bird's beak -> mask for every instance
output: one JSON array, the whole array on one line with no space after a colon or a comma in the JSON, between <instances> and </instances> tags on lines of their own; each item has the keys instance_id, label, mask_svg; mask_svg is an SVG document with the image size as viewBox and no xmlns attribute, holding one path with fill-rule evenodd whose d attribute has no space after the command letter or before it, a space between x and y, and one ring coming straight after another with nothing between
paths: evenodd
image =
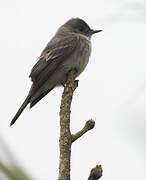
<instances>
[{"instance_id":1,"label":"bird's beak","mask_svg":"<svg viewBox=\"0 0 146 180\"><path fill-rule=\"evenodd\" d=\"M91 33L92 36L93 34L101 32L103 30L93 30L92 28Z\"/></svg>"}]
</instances>

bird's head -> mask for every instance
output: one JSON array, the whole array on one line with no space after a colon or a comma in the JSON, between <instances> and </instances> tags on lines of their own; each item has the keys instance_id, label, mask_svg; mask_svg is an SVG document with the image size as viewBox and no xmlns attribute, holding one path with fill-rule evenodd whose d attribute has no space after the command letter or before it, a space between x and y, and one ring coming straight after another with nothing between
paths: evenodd
<instances>
[{"instance_id":1,"label":"bird's head","mask_svg":"<svg viewBox=\"0 0 146 180\"><path fill-rule=\"evenodd\" d=\"M87 23L83 20L79 18L73 18L69 20L62 26L68 28L69 30L70 31L74 33L78 33L84 35L88 37L90 37L94 34L103 31L101 30L95 30L91 29Z\"/></svg>"}]
</instances>

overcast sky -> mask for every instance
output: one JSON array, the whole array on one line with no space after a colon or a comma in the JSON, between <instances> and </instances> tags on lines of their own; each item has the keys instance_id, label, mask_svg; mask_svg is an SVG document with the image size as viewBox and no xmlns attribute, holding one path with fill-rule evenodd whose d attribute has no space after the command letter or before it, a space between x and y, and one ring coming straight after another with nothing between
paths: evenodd
<instances>
[{"instance_id":1,"label":"overcast sky","mask_svg":"<svg viewBox=\"0 0 146 180\"><path fill-rule=\"evenodd\" d=\"M59 149L58 141L59 137L59 118L60 102L63 88L56 88L31 110L27 107L14 126L10 128L9 124L16 112L28 93L31 83L28 77L31 69L43 49L54 34L59 26L72 17L77 17L82 18L94 29L102 29L103 32L95 35L92 39L92 53L89 64L86 69L79 78L79 86L75 92L72 105L71 124L72 133L80 130L88 119L93 118L96 123L96 127L73 144L72 149L72 166L71 175L73 180L82 179L87 179L91 168L98 164L103 165L103 180L138 180L136 179L145 180L146 176L146 57L146 4L145 0L125 0L121 1L115 0L108 1L104 0L80 1L55 0L51 1L47 0L27 0L23 1L19 0L6 0L0 2L0 20L1 24L0 33L0 47L1 51L0 56L0 75L1 89L0 98L1 116L0 127L1 135L7 143L18 161L25 170L36 180L40 180L57 179L58 175ZM4 155L0 150L0 159Z\"/></svg>"}]
</instances>

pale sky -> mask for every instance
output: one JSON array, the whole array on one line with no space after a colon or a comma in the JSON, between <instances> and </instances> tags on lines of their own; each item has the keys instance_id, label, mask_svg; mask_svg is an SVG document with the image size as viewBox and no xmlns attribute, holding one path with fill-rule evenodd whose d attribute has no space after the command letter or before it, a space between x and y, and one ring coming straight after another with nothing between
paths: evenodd
<instances>
[{"instance_id":1,"label":"pale sky","mask_svg":"<svg viewBox=\"0 0 146 180\"><path fill-rule=\"evenodd\" d=\"M74 16L84 19L93 29L102 29L103 32L95 35L92 39L92 54L88 65L86 69L79 78L79 86L75 92L72 105L71 124L71 128L74 133L81 129L86 121L91 118L95 119L96 127L74 143L72 147L71 178L75 180L80 179L87 179L90 171L96 164L101 164L103 168L103 180L138 180L136 179L145 180L146 176L146 90L146 51L145 47L146 37L146 2L143 0L125 0L121 1L115 0L108 1L104 0L80 1L55 0L51 1L47 0L27 0L23 1L19 0L6 0L0 2L0 20L1 24L0 35L0 49L1 69L0 73L1 87L0 99L1 115L0 127L1 135L9 146L11 152L12 152L19 163L34 180L58 179L59 146L58 142L59 136L59 118L60 102L63 88L59 88L55 89L42 100L32 109L26 108L14 126L10 128L9 124L16 112L28 93L31 83L28 77L31 69L43 49L55 33L58 27ZM0 158L4 158L1 148L0 154Z\"/></svg>"}]
</instances>

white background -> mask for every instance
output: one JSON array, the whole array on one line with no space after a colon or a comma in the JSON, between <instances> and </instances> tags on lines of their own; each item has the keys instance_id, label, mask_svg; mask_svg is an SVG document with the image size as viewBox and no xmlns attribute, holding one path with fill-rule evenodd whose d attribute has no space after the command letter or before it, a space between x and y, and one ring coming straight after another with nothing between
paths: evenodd
<instances>
[{"instance_id":1,"label":"white background","mask_svg":"<svg viewBox=\"0 0 146 180\"><path fill-rule=\"evenodd\" d=\"M88 119L93 118L96 122L96 127L73 144L72 149L72 165L71 176L73 180L82 179L87 179L91 168L98 164L103 164L103 180L129 180L146 179L146 22L146 0L125 0L121 1L115 0L94 0L90 1L80 0L69 1L65 0L58 1L40 0L12 0L0 1L0 88L0 128L1 136L8 145L17 160L30 176L37 180L58 179L59 147L58 143L59 137L59 114L60 102L63 88L59 88L55 89L34 107L30 110L28 106L18 120L15 125L10 128L9 124L21 104L25 98L31 85L31 81L28 77L31 69L43 49L55 33L58 27L70 18L75 17L83 18L90 26L91 28L104 30L92 38L92 53L89 64L86 69L79 78L79 86L75 92L72 105L71 124L71 128L74 133L82 128ZM0 158L5 158L1 148L0 154Z\"/></svg>"}]
</instances>

